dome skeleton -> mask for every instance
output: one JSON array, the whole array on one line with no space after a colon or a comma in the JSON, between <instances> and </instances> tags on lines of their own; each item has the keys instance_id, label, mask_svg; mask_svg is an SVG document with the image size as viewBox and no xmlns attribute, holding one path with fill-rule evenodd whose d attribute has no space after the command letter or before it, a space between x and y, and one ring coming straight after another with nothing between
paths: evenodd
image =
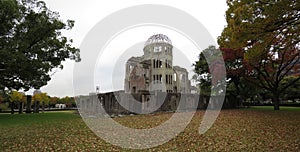
<instances>
[{"instance_id":1,"label":"dome skeleton","mask_svg":"<svg viewBox=\"0 0 300 152\"><path fill-rule=\"evenodd\" d=\"M167 36L163 34L157 34L153 35L146 41L143 49L144 53L142 56L132 57L127 60L125 68L125 74L124 87L125 93L135 93L142 92L155 91L171 93L178 93L176 92L185 93L190 93L190 81L188 78L188 73L186 69L178 66L173 66L173 48L171 40Z\"/></svg>"},{"instance_id":2,"label":"dome skeleton","mask_svg":"<svg viewBox=\"0 0 300 152\"><path fill-rule=\"evenodd\" d=\"M172 45L172 43L170 39L165 35L161 34L157 34L152 36L146 41L145 46L156 43L167 43L171 45Z\"/></svg>"}]
</instances>

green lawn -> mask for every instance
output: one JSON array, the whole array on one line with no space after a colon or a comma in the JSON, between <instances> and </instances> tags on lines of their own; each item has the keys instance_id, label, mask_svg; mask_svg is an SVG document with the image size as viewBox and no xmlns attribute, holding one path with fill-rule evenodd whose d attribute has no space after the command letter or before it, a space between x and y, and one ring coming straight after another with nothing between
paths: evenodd
<instances>
[{"instance_id":1,"label":"green lawn","mask_svg":"<svg viewBox=\"0 0 300 152\"><path fill-rule=\"evenodd\" d=\"M279 112L284 111L289 111L300 112L300 107L292 107L284 106L280 106L280 108ZM250 110L254 110L252 109L257 110L269 110L273 111L274 109L274 107L272 106L252 106L251 105Z\"/></svg>"},{"instance_id":2,"label":"green lawn","mask_svg":"<svg viewBox=\"0 0 300 152\"><path fill-rule=\"evenodd\" d=\"M186 129L175 138L167 143L148 150L151 151L300 151L300 112L294 111L282 111L278 112L267 110L260 110L264 108L255 107L250 110L225 110L221 112L217 120L211 129L203 135L198 135L198 128L202 117L205 111L198 111L191 122ZM13 115L7 114L0 114L0 151L94 151L135 151L128 149L124 149L112 145L95 136L83 122L80 116L69 112L48 112L50 113ZM154 126L168 119L173 113L159 113L161 114L131 116L114 119L124 125L135 128L147 128L150 126Z\"/></svg>"}]
</instances>

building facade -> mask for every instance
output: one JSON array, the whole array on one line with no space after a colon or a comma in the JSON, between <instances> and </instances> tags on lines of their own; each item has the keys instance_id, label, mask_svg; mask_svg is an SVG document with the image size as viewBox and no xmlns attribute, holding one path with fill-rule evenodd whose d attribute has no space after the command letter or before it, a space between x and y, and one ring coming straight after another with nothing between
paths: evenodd
<instances>
[{"instance_id":1,"label":"building facade","mask_svg":"<svg viewBox=\"0 0 300 152\"><path fill-rule=\"evenodd\" d=\"M125 76L124 89L126 93L135 93L142 92L155 91L171 93L190 93L190 81L188 78L188 73L186 69L178 66L173 66L173 48L171 40L165 35L161 34L157 34L150 37L145 43L143 50L143 56L137 57L132 57L127 61L126 66L126 72Z\"/></svg>"}]
</instances>

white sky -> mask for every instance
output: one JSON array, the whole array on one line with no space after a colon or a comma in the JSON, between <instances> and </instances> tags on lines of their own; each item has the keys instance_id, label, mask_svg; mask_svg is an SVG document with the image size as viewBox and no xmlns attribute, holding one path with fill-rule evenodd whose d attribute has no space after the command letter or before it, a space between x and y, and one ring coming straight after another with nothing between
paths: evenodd
<instances>
[{"instance_id":1,"label":"white sky","mask_svg":"<svg viewBox=\"0 0 300 152\"><path fill-rule=\"evenodd\" d=\"M113 0L106 1L94 0L44 0L50 10L59 12L61 19L65 20L70 19L75 20L75 27L71 30L63 33L68 37L74 40L73 46L79 47L85 36L93 26L107 16L121 9L136 5L147 4L158 4L171 6L184 11L194 17L206 27L215 40L221 33L226 24L225 17L225 12L227 8L225 0L191 0L187 1L179 0ZM189 49L197 49L189 42L180 37L178 33L163 28L153 27L143 27L127 31L119 35L106 46L106 52L111 52L107 56L116 55L115 60L111 60L111 58L105 57L105 53L100 57L94 74L95 78L95 84L100 85L101 91L119 90L123 88L124 70L125 66L113 67L116 63L124 63L127 59L122 52L118 53L118 51L125 50L139 43L144 43L151 35L161 33L166 35L171 39L174 46L180 50ZM57 96L61 97L66 96L74 96L73 85L73 61L67 61L63 63L64 69L57 72L52 76L52 80L47 83L49 84L41 88L42 92L46 92L51 96ZM178 65L187 68L190 73L192 69L190 63L184 62L181 63L175 60L182 57L180 52L176 55L174 51L173 65ZM125 38L127 34L136 35L137 40L129 40ZM197 54L193 54L186 56L190 61L197 59ZM136 52L132 52L135 56L142 55L142 47L140 50L136 50ZM108 77L115 81L109 81L103 81L103 79ZM32 95L32 90L27 93ZM184 40L184 42L176 43L176 42ZM100 32L98 36L102 36ZM85 92L82 94L86 94L89 92Z\"/></svg>"}]
</instances>

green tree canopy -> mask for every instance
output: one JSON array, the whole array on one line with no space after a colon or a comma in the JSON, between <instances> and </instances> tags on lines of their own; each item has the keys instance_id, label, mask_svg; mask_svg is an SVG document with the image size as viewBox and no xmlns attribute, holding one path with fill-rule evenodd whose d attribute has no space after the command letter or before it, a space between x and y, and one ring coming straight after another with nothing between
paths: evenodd
<instances>
[{"instance_id":1,"label":"green tree canopy","mask_svg":"<svg viewBox=\"0 0 300 152\"><path fill-rule=\"evenodd\" d=\"M20 92L13 90L15 91L11 91L9 94L9 101L11 102L10 107L11 105L11 114L15 114L14 113L15 104L17 103L21 104L20 103L22 104L23 101L23 104L26 100L25 95L24 93L20 93Z\"/></svg>"},{"instance_id":2,"label":"green tree canopy","mask_svg":"<svg viewBox=\"0 0 300 152\"><path fill-rule=\"evenodd\" d=\"M37 101L47 104L50 102L50 99L48 95L46 94L48 93L38 93L34 95L33 96L33 100L36 101Z\"/></svg>"},{"instance_id":3,"label":"green tree canopy","mask_svg":"<svg viewBox=\"0 0 300 152\"><path fill-rule=\"evenodd\" d=\"M194 79L199 82L201 91L199 92L203 95L217 94L214 90L218 90L217 89L215 89L223 85L220 85L226 83L222 81L226 80L222 78L227 74L223 73L225 72L222 67L223 62L221 61L222 57L221 51L214 46L209 46L209 47L203 50L200 54L197 61L193 64L196 75L193 76L193 80Z\"/></svg>"},{"instance_id":4,"label":"green tree canopy","mask_svg":"<svg viewBox=\"0 0 300 152\"><path fill-rule=\"evenodd\" d=\"M47 84L50 79L52 68L62 68L62 61L69 59L80 61L79 53L79 49L71 46L72 40L62 35L62 30L70 30L74 25L74 21L70 20L64 22L59 18L59 14L48 9L43 1L35 0L0 0L0 81L0 90L11 89L17 90L22 89L27 90L31 88L39 88Z\"/></svg>"},{"instance_id":5,"label":"green tree canopy","mask_svg":"<svg viewBox=\"0 0 300 152\"><path fill-rule=\"evenodd\" d=\"M12 102L25 102L24 98L25 100L24 96L26 96L24 94L17 91L12 91L9 95L11 103Z\"/></svg>"}]
</instances>

